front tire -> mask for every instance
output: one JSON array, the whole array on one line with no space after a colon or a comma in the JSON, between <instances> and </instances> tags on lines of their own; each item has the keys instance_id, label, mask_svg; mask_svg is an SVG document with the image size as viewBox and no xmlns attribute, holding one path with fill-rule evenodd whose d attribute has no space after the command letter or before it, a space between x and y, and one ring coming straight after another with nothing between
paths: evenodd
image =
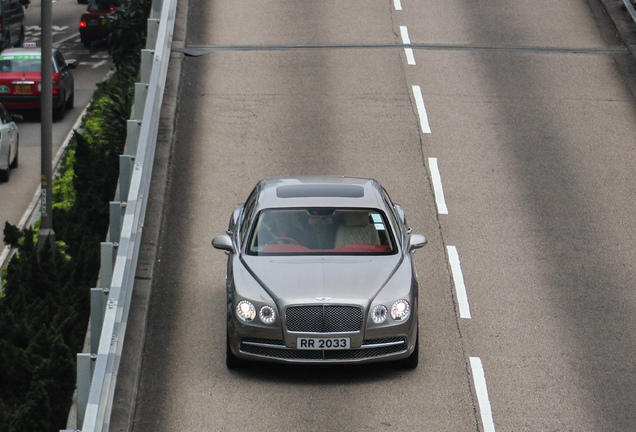
<instances>
[{"instance_id":1,"label":"front tire","mask_svg":"<svg viewBox=\"0 0 636 432\"><path fill-rule=\"evenodd\" d=\"M11 162L10 167L12 169L14 169L18 167L19 161L19 146L20 145L16 146L16 153L13 162Z\"/></svg>"},{"instance_id":2,"label":"front tire","mask_svg":"<svg viewBox=\"0 0 636 432\"><path fill-rule=\"evenodd\" d=\"M8 156L7 163L7 169L5 170L0 170L0 182L8 182L10 177L10 172L11 168L10 161L10 156Z\"/></svg>"},{"instance_id":3,"label":"front tire","mask_svg":"<svg viewBox=\"0 0 636 432\"><path fill-rule=\"evenodd\" d=\"M53 119L59 121L63 120L65 115L65 111L66 105L63 98L61 103L59 107L53 109Z\"/></svg>"},{"instance_id":4,"label":"front tire","mask_svg":"<svg viewBox=\"0 0 636 432\"><path fill-rule=\"evenodd\" d=\"M70 98L67 100L66 104L66 108L69 109L73 109L74 107L74 89L73 91Z\"/></svg>"}]
</instances>

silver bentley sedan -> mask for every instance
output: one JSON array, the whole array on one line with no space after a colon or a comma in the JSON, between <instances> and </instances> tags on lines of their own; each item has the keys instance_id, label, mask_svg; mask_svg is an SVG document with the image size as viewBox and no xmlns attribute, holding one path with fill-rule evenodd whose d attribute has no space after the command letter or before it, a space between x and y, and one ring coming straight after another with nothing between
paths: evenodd
<instances>
[{"instance_id":1,"label":"silver bentley sedan","mask_svg":"<svg viewBox=\"0 0 636 432\"><path fill-rule=\"evenodd\" d=\"M244 203L235 206L226 234L213 238L212 245L228 253L227 274L227 338L226 363L229 368L239 367L249 360L315 364L393 361L407 368L416 368L418 363L418 284L410 252L427 244L424 236L411 234L402 207L394 203L377 181L370 179L329 176L261 179Z\"/></svg>"}]
</instances>

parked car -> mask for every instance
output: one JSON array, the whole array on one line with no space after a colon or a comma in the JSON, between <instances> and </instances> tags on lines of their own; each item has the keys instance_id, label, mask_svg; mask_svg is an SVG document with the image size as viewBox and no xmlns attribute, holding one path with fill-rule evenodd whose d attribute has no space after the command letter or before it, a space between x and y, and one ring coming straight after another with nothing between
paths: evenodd
<instances>
[{"instance_id":1,"label":"parked car","mask_svg":"<svg viewBox=\"0 0 636 432\"><path fill-rule=\"evenodd\" d=\"M418 365L418 287L411 252L425 245L425 236L411 234L402 207L392 202L387 193L375 180L344 177L274 178L260 181L243 204L238 204L232 213L227 233L213 239L212 245L228 254L226 286L227 290L227 309L226 362L229 368L240 366L246 359L287 363L357 363L394 361L413 369Z\"/></svg>"},{"instance_id":2,"label":"parked car","mask_svg":"<svg viewBox=\"0 0 636 432\"><path fill-rule=\"evenodd\" d=\"M41 48L11 48L0 53L0 102L9 110L32 110L41 108ZM57 49L53 49L52 61L53 75L53 114L55 119L63 119L66 110L74 107L74 79L70 70L76 68L75 63L67 64L61 52Z\"/></svg>"},{"instance_id":3,"label":"parked car","mask_svg":"<svg viewBox=\"0 0 636 432\"><path fill-rule=\"evenodd\" d=\"M18 167L19 157L19 130L17 125L15 124L14 119L20 120L24 119L20 115L14 114L12 117L4 107L0 104L0 182L8 182L11 170Z\"/></svg>"},{"instance_id":4,"label":"parked car","mask_svg":"<svg viewBox=\"0 0 636 432\"><path fill-rule=\"evenodd\" d=\"M80 19L79 28L80 37L81 41L86 48L91 48L93 41L102 41L107 40L110 34L109 22L118 4L118 0L90 0L88 4L87 11L83 13Z\"/></svg>"},{"instance_id":5,"label":"parked car","mask_svg":"<svg viewBox=\"0 0 636 432\"><path fill-rule=\"evenodd\" d=\"M31 2L28 0L0 0L0 46L2 49L14 46L22 46L25 36L25 8Z\"/></svg>"}]
</instances>

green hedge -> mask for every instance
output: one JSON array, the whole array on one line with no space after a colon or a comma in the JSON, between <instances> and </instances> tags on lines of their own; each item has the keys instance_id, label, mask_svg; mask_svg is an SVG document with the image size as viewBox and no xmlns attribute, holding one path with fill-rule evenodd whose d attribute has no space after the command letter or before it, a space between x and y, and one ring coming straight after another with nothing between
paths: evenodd
<instances>
[{"instance_id":1,"label":"green hedge","mask_svg":"<svg viewBox=\"0 0 636 432\"><path fill-rule=\"evenodd\" d=\"M119 156L123 151L126 135L126 122L130 115L139 66L139 52L145 46L146 23L152 0L123 0L118 10L118 18L113 20L109 51L115 65L115 72L105 81L99 84L84 120L82 133L75 132L62 166L60 177L54 181L53 225L57 242L53 251L48 243L38 248L36 231L29 229L21 231L7 223L4 230L6 244L16 247L18 251L3 272L4 291L0 300L0 421L0 432L56 432L65 428L76 380L76 353L81 352L90 312L90 288L96 286L100 262L100 242L105 241L109 220L109 202L114 198L118 177Z\"/></svg>"}]
</instances>

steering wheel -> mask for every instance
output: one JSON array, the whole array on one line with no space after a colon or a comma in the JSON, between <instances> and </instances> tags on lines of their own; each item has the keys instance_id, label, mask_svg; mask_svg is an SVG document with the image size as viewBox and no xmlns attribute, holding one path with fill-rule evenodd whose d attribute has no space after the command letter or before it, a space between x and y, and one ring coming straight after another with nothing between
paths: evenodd
<instances>
[{"instance_id":1,"label":"steering wheel","mask_svg":"<svg viewBox=\"0 0 636 432\"><path fill-rule=\"evenodd\" d=\"M299 242L293 238L281 236L282 237L276 237L267 243L267 245L278 244L294 244L299 245Z\"/></svg>"}]
</instances>

